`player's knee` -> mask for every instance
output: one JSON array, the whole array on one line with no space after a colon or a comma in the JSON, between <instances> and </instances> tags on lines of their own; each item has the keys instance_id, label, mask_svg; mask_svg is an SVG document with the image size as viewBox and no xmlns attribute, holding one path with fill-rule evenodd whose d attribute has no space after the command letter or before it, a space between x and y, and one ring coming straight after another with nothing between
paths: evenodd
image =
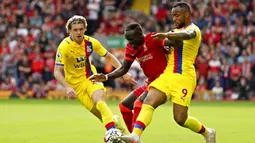
<instances>
[{"instance_id":1,"label":"player's knee","mask_svg":"<svg viewBox=\"0 0 255 143\"><path fill-rule=\"evenodd\" d=\"M141 100L136 100L134 103L134 107L132 108L137 108L135 107L141 108L143 103Z\"/></svg>"},{"instance_id":2,"label":"player's knee","mask_svg":"<svg viewBox=\"0 0 255 143\"><path fill-rule=\"evenodd\" d=\"M157 100L156 98L150 97L146 97L143 103L146 104L150 105L151 106L155 109L160 105L161 105Z\"/></svg>"},{"instance_id":3,"label":"player's knee","mask_svg":"<svg viewBox=\"0 0 255 143\"><path fill-rule=\"evenodd\" d=\"M122 112L133 110L129 108L130 107L125 104L122 103L124 102L120 102L119 107L120 111L124 111Z\"/></svg>"},{"instance_id":4,"label":"player's knee","mask_svg":"<svg viewBox=\"0 0 255 143\"><path fill-rule=\"evenodd\" d=\"M125 108L126 108L124 104L121 102L119 104L119 108L121 111Z\"/></svg>"},{"instance_id":5,"label":"player's knee","mask_svg":"<svg viewBox=\"0 0 255 143\"><path fill-rule=\"evenodd\" d=\"M100 101L105 101L104 91L102 90L97 90L92 94L92 98L95 104Z\"/></svg>"},{"instance_id":6,"label":"player's knee","mask_svg":"<svg viewBox=\"0 0 255 143\"><path fill-rule=\"evenodd\" d=\"M157 90L157 89L152 88L149 92L143 103L146 104L150 105L155 108L156 108L160 105L165 103L166 99L166 97L164 93L160 91Z\"/></svg>"}]
</instances>

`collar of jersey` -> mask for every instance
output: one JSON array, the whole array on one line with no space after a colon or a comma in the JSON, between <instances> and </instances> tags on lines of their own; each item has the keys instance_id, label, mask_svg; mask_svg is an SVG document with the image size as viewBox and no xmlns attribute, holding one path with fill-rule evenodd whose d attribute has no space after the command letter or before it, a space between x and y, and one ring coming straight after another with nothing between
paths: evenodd
<instances>
[{"instance_id":1,"label":"collar of jersey","mask_svg":"<svg viewBox=\"0 0 255 143\"><path fill-rule=\"evenodd\" d=\"M179 30L184 30L188 27L194 23L191 23L188 25L178 29Z\"/></svg>"},{"instance_id":2,"label":"collar of jersey","mask_svg":"<svg viewBox=\"0 0 255 143\"><path fill-rule=\"evenodd\" d=\"M78 46L84 46L85 42L84 41L87 40L88 40L85 36L84 34L84 36L83 40L84 38L83 42L80 44L77 43L73 41L72 37L70 35L69 38L70 42L73 46L77 47Z\"/></svg>"}]
</instances>

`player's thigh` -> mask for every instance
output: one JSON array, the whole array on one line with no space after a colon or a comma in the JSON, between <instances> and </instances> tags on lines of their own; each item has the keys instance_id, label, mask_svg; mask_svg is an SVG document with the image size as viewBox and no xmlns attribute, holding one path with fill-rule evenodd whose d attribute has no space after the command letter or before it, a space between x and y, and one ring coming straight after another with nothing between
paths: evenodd
<instances>
[{"instance_id":1,"label":"player's thigh","mask_svg":"<svg viewBox=\"0 0 255 143\"><path fill-rule=\"evenodd\" d=\"M78 96L79 101L81 102L83 106L87 109L100 120L102 120L101 113L97 110L96 105L94 101L92 99L88 94L85 89L83 94Z\"/></svg>"},{"instance_id":2,"label":"player's thigh","mask_svg":"<svg viewBox=\"0 0 255 143\"><path fill-rule=\"evenodd\" d=\"M187 106L191 105L190 104L191 99L196 85L196 77L187 76L183 76L178 74L175 74L175 75L171 77L171 81L170 86L171 90L170 91L170 96L169 100L173 101L172 102L186 107Z\"/></svg>"},{"instance_id":3,"label":"player's thigh","mask_svg":"<svg viewBox=\"0 0 255 143\"><path fill-rule=\"evenodd\" d=\"M167 98L170 94L170 84L171 78L169 76L171 75L168 73L164 73L162 74L155 80L151 83L150 84L148 87L149 88L149 94L153 94L151 93L150 92L153 92L151 91L150 91L152 87L164 93L166 97L167 95Z\"/></svg>"},{"instance_id":4,"label":"player's thigh","mask_svg":"<svg viewBox=\"0 0 255 143\"><path fill-rule=\"evenodd\" d=\"M87 82L84 82L80 84L76 89L77 96L78 100L82 103L84 107L88 109L89 111L93 108L94 104L93 100L92 99L89 95L86 89L87 89Z\"/></svg>"},{"instance_id":5,"label":"player's thigh","mask_svg":"<svg viewBox=\"0 0 255 143\"><path fill-rule=\"evenodd\" d=\"M87 89L86 90L89 96L94 102L95 103L99 101L104 101L105 99L105 93L106 89L104 87L103 83L99 82L101 83L94 83L94 84L91 82L89 82L87 86Z\"/></svg>"},{"instance_id":6,"label":"player's thigh","mask_svg":"<svg viewBox=\"0 0 255 143\"><path fill-rule=\"evenodd\" d=\"M160 105L165 103L166 99L167 99L165 93L153 87L150 87L150 88L146 97L143 102L145 104L151 105L152 107L156 108Z\"/></svg>"}]
</instances>

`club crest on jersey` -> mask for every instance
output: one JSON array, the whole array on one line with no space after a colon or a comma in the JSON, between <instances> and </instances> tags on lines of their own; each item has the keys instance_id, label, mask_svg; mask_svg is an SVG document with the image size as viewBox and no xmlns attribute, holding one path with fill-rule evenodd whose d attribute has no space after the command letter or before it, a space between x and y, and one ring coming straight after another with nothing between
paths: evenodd
<instances>
[{"instance_id":1,"label":"club crest on jersey","mask_svg":"<svg viewBox=\"0 0 255 143\"><path fill-rule=\"evenodd\" d=\"M87 50L87 52L90 52L88 53L92 52L92 48L91 45L87 45L89 46L86 46Z\"/></svg>"},{"instance_id":2,"label":"club crest on jersey","mask_svg":"<svg viewBox=\"0 0 255 143\"><path fill-rule=\"evenodd\" d=\"M145 43L143 44L144 50L145 51L149 50L148 49Z\"/></svg>"}]
</instances>

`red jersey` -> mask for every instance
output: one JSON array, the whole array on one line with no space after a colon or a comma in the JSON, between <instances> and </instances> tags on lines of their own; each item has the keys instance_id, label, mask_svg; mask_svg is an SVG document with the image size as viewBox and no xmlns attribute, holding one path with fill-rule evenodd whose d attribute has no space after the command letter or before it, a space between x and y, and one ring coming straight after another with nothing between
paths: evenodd
<instances>
[{"instance_id":1,"label":"red jersey","mask_svg":"<svg viewBox=\"0 0 255 143\"><path fill-rule=\"evenodd\" d=\"M136 49L133 49L131 45L129 44L126 45L125 56L125 60L133 61L136 60L138 61L140 65L143 70L144 74L147 76L148 80L149 83L158 78L160 74L164 71L167 65L167 58L166 60L164 45L162 40L157 40L152 38L151 35L156 34L154 33L150 33L146 35L144 40L144 44Z\"/></svg>"}]
</instances>

